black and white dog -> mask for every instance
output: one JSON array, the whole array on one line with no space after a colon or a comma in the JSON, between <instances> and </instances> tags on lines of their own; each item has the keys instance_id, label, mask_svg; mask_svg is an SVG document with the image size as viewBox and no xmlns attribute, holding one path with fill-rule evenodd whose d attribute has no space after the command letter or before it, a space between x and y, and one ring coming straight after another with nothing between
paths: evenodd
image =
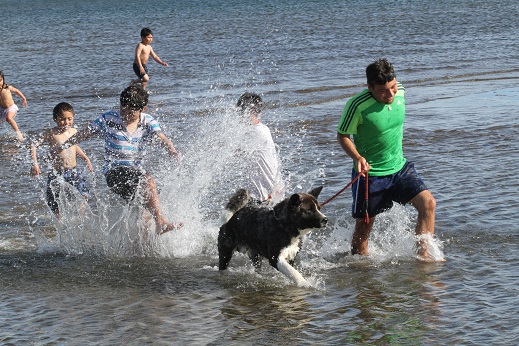
<instances>
[{"instance_id":1,"label":"black and white dog","mask_svg":"<svg viewBox=\"0 0 519 346\"><path fill-rule=\"evenodd\" d=\"M226 207L227 216L223 218L227 221L220 228L218 239L219 263L219 270L225 270L228 266L234 251L247 252L254 265L259 266L263 257L267 258L271 265L291 279L298 285L306 284L306 280L292 265L300 249L302 237L314 229L326 227L328 219L321 211L317 198L322 190L322 186L307 193L296 193L271 208L260 206L251 199L247 190L243 189L238 190L230 199Z\"/></svg>"}]
</instances>

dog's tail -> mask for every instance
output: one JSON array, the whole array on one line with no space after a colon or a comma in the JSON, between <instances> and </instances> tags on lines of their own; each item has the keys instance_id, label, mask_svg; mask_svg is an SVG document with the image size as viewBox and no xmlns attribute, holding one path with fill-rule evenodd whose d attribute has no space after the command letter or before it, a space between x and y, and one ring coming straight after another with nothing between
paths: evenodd
<instances>
[{"instance_id":1,"label":"dog's tail","mask_svg":"<svg viewBox=\"0 0 519 346\"><path fill-rule=\"evenodd\" d=\"M229 200L225 208L225 212L222 216L222 223L226 223L233 215L235 213L242 208L247 205L250 199L250 193L245 189L240 189L235 192Z\"/></svg>"}]
</instances>

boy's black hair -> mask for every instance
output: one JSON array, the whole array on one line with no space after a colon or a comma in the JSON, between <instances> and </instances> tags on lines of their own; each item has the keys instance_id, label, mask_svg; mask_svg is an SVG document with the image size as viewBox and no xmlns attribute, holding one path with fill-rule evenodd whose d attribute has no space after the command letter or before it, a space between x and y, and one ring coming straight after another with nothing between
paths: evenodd
<instances>
[{"instance_id":1,"label":"boy's black hair","mask_svg":"<svg viewBox=\"0 0 519 346\"><path fill-rule=\"evenodd\" d=\"M391 81L395 78L394 70L392 65L387 59L384 58L376 60L367 67L366 70L367 83L372 87L376 85L383 85Z\"/></svg>"},{"instance_id":2,"label":"boy's black hair","mask_svg":"<svg viewBox=\"0 0 519 346\"><path fill-rule=\"evenodd\" d=\"M66 111L71 112L74 114L75 114L74 110L71 104L70 104L66 102L61 102L56 105L53 110L53 119L56 120Z\"/></svg>"},{"instance_id":3,"label":"boy's black hair","mask_svg":"<svg viewBox=\"0 0 519 346\"><path fill-rule=\"evenodd\" d=\"M140 86L136 85L132 85L123 90L120 96L120 105L129 109L142 111L148 103L148 93Z\"/></svg>"},{"instance_id":4,"label":"boy's black hair","mask_svg":"<svg viewBox=\"0 0 519 346\"><path fill-rule=\"evenodd\" d=\"M153 35L152 30L146 27L142 29L140 35L142 36L140 37L145 37L151 34Z\"/></svg>"},{"instance_id":5,"label":"boy's black hair","mask_svg":"<svg viewBox=\"0 0 519 346\"><path fill-rule=\"evenodd\" d=\"M259 113L263 107L263 102L261 96L257 94L249 92L245 92L245 93L241 95L237 102L237 107L239 107L240 108L242 112L249 111L253 111L257 113Z\"/></svg>"}]
</instances>

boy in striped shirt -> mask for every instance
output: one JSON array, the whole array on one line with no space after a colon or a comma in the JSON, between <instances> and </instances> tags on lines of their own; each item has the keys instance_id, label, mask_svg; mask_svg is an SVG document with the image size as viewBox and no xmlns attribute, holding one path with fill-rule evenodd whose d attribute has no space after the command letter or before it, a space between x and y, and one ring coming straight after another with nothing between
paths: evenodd
<instances>
[{"instance_id":1,"label":"boy in striped shirt","mask_svg":"<svg viewBox=\"0 0 519 346\"><path fill-rule=\"evenodd\" d=\"M79 131L63 144L67 146L75 144L94 136L103 138L105 142L105 149L103 171L108 185L112 191L129 201L134 199L138 190L143 195L145 208L149 211L155 220L157 235L182 227L181 223L175 225L167 220L161 211L156 184L150 173L146 172L143 166L143 161L146 154L145 146L155 135L159 139L162 147L173 157L178 159L178 154L171 140L164 135L157 120L143 112L148 102L148 93L139 86L129 86L120 94L120 111L112 110L105 113L96 119L86 128Z\"/></svg>"}]
</instances>

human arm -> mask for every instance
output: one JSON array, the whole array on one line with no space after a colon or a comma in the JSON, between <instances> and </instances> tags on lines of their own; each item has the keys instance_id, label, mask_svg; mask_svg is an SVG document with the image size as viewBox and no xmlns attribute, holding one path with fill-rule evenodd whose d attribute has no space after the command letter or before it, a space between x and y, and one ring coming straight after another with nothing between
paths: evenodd
<instances>
[{"instance_id":1,"label":"human arm","mask_svg":"<svg viewBox=\"0 0 519 346\"><path fill-rule=\"evenodd\" d=\"M164 66L169 66L166 62L162 61L159 57L153 50L154 49L151 49L150 54L153 59L158 63Z\"/></svg>"},{"instance_id":2,"label":"human arm","mask_svg":"<svg viewBox=\"0 0 519 346\"><path fill-rule=\"evenodd\" d=\"M76 155L85 161L86 164L90 172L94 172L93 167L89 158L79 146L77 146L76 149Z\"/></svg>"},{"instance_id":3,"label":"human arm","mask_svg":"<svg viewBox=\"0 0 519 346\"><path fill-rule=\"evenodd\" d=\"M31 175L34 176L38 176L41 174L41 170L38 164L37 157L37 146L33 144L30 149L31 155L32 164L31 167Z\"/></svg>"},{"instance_id":4,"label":"human arm","mask_svg":"<svg viewBox=\"0 0 519 346\"><path fill-rule=\"evenodd\" d=\"M40 134L37 138L31 141L30 148L31 162L32 160L31 171L31 175L33 176L37 176L41 174L41 170L38 163L37 156L37 149L42 143L47 142L48 144L48 139L50 135L50 131L44 131L44 132Z\"/></svg>"},{"instance_id":5,"label":"human arm","mask_svg":"<svg viewBox=\"0 0 519 346\"><path fill-rule=\"evenodd\" d=\"M86 140L95 135L95 131L91 128L90 127L86 127L80 130L79 130L65 141L61 143L62 149L65 149L73 145L75 145L85 140Z\"/></svg>"},{"instance_id":6,"label":"human arm","mask_svg":"<svg viewBox=\"0 0 519 346\"><path fill-rule=\"evenodd\" d=\"M157 135L160 141L161 146L170 154L170 156L179 160L179 155L174 146L171 140L165 135L161 132L157 134Z\"/></svg>"},{"instance_id":7,"label":"human arm","mask_svg":"<svg viewBox=\"0 0 519 346\"><path fill-rule=\"evenodd\" d=\"M27 103L27 101L25 97L21 91L11 85L10 84L9 89L12 93L14 93L22 99L22 106L25 107L26 107Z\"/></svg>"},{"instance_id":8,"label":"human arm","mask_svg":"<svg viewBox=\"0 0 519 346\"><path fill-rule=\"evenodd\" d=\"M357 172L361 173L361 175L365 172L369 171L371 167L365 158L359 154L357 150L355 145L350 137L350 135L346 134L337 133L337 139L341 146L344 151L350 157L355 161L356 167Z\"/></svg>"}]
</instances>

